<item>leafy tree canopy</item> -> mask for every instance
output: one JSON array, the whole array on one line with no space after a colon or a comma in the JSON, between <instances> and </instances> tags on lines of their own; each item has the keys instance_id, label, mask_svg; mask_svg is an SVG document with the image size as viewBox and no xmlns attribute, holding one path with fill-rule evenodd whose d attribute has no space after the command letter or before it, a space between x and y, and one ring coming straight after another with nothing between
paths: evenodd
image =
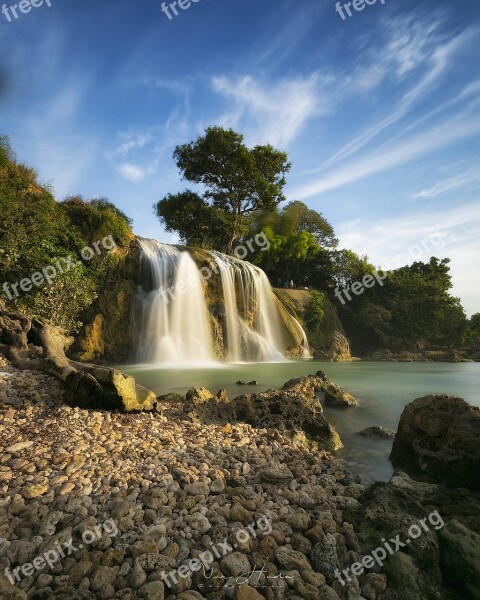
<instances>
[{"instance_id":1,"label":"leafy tree canopy","mask_svg":"<svg viewBox=\"0 0 480 600\"><path fill-rule=\"evenodd\" d=\"M219 216L224 225L224 238L223 245L228 253L232 253L235 241L245 234L251 215L257 210L272 210L284 199L283 188L286 182L285 176L291 167L286 153L276 150L270 145L258 145L252 148L246 146L242 135L231 130L220 127L208 127L204 134L191 143L177 146L173 155L183 178L192 183L201 185L204 190L202 197L205 203L212 206L220 211ZM175 226L175 216L168 210L164 211L161 204L170 200L172 196L167 196L157 204L156 211L168 228L172 230L178 230ZM204 206L197 202L193 206L197 211L192 219L203 221L206 214ZM217 224L216 219L212 226L216 232ZM211 226L208 220L203 226ZM215 238L215 234L206 237Z\"/></svg>"}]
</instances>

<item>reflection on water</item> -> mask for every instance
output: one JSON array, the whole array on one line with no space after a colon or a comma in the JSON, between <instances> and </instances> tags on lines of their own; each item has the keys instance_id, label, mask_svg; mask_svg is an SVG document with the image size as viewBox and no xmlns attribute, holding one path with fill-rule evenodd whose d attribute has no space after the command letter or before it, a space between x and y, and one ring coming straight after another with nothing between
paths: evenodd
<instances>
[{"instance_id":1,"label":"reflection on water","mask_svg":"<svg viewBox=\"0 0 480 600\"><path fill-rule=\"evenodd\" d=\"M326 416L336 427L346 447L337 455L346 461L352 472L361 474L365 482L389 478L392 471L388 458L393 441L364 438L356 433L370 426L379 425L396 430L403 407L416 398L430 394L447 394L461 397L473 405L480 407L479 385L480 381L480 364L360 362L346 363L329 363L310 361L293 361L285 363L222 365L214 368L172 369L130 366L120 368L135 377L139 383L153 390L159 395L174 392L184 393L193 386L203 386L215 393L220 389L226 389L230 398L245 393L264 391L271 388L279 388L289 379L314 373L318 370L324 370L331 379L357 397L361 403L361 407L345 410L325 409ZM236 386L238 380L247 381L258 380L259 386Z\"/></svg>"}]
</instances>

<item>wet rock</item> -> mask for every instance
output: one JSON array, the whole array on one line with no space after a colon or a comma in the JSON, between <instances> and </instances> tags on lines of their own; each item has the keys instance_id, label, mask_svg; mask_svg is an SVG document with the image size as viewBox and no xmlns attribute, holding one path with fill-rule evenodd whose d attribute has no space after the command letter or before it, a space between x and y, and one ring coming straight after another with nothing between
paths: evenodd
<instances>
[{"instance_id":1,"label":"wet rock","mask_svg":"<svg viewBox=\"0 0 480 600\"><path fill-rule=\"evenodd\" d=\"M381 426L373 426L365 429L357 433L362 436L369 438L388 439L395 438L396 432Z\"/></svg>"}]
</instances>

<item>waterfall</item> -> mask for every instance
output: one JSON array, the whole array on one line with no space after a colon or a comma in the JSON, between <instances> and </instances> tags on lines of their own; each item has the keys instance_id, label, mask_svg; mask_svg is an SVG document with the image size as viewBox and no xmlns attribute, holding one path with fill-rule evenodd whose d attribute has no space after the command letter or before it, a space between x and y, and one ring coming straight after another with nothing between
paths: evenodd
<instances>
[{"instance_id":1,"label":"waterfall","mask_svg":"<svg viewBox=\"0 0 480 600\"><path fill-rule=\"evenodd\" d=\"M139 239L142 251L140 270L140 279L142 283L139 290L140 310L140 325L137 361L141 363L160 363L178 366L213 362L213 346L202 277L195 263L187 252L181 252L175 247L152 240Z\"/></svg>"},{"instance_id":2,"label":"waterfall","mask_svg":"<svg viewBox=\"0 0 480 600\"><path fill-rule=\"evenodd\" d=\"M216 252L211 252L220 272L225 308L225 318L226 340L224 340L226 360L230 362L276 361L285 359L283 352L284 348L282 337L282 325L271 286L266 275L262 270L247 262Z\"/></svg>"},{"instance_id":3,"label":"waterfall","mask_svg":"<svg viewBox=\"0 0 480 600\"><path fill-rule=\"evenodd\" d=\"M210 276L215 277L214 290L219 283L223 302L220 323L223 334L223 352L226 361L231 363L285 361L286 344L284 338L285 327L281 319L275 296L265 273L259 268L247 262L213 251L208 253L211 269L204 267L211 275L203 276L188 252L156 241L138 238L141 248L138 300L138 344L136 360L141 363L179 366L209 364L214 363L213 334L213 317L208 313L206 287ZM308 355L308 344L305 333L296 319L292 317L292 322L297 329L304 356Z\"/></svg>"}]
</instances>

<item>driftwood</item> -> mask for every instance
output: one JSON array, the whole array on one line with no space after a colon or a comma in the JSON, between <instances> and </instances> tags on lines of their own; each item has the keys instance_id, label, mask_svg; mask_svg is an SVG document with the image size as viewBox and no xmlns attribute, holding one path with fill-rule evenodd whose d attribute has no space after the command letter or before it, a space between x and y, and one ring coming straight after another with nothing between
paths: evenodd
<instances>
[{"instance_id":1,"label":"driftwood","mask_svg":"<svg viewBox=\"0 0 480 600\"><path fill-rule=\"evenodd\" d=\"M8 312L0 300L0 344L4 345L6 355L15 367L24 370L38 370L46 373L63 382L68 391L67 402L85 408L98 408L131 411L152 410L156 402L156 396L154 392L136 384L134 379L112 368L80 363L68 359L65 353L74 340L62 332L59 328L53 327L37 319L32 319L15 312Z\"/></svg>"}]
</instances>

